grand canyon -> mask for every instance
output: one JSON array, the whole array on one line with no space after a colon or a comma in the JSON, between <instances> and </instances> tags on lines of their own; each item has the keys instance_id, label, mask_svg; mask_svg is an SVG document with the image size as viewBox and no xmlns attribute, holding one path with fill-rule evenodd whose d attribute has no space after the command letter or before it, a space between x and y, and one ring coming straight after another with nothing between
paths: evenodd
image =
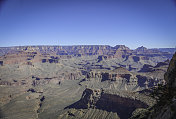
<instances>
[{"instance_id":1,"label":"grand canyon","mask_svg":"<svg viewBox=\"0 0 176 119\"><path fill-rule=\"evenodd\" d=\"M176 0L0 0L0 119L176 119Z\"/></svg>"},{"instance_id":2,"label":"grand canyon","mask_svg":"<svg viewBox=\"0 0 176 119\"><path fill-rule=\"evenodd\" d=\"M5 119L129 119L174 119L176 112L176 102L175 98L176 90L176 59L175 48L159 48L147 49L146 47L142 46L132 50L124 45L117 45L113 47L106 45L75 45L73 46L24 46L4 47L0 47L0 118Z\"/></svg>"}]
</instances>

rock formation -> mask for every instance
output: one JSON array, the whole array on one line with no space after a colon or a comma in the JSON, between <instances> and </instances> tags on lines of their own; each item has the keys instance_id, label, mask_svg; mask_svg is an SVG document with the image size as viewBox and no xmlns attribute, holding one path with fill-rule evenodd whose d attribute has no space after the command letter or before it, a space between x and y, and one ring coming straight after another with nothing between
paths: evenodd
<instances>
[{"instance_id":1,"label":"rock formation","mask_svg":"<svg viewBox=\"0 0 176 119\"><path fill-rule=\"evenodd\" d=\"M143 103L138 100L135 100L128 98L121 97L117 95L113 94L109 94L102 91L98 89L85 89L80 100L77 102L65 108L85 109L93 108L96 109L105 110L109 112L117 112L117 113L122 119L126 119L130 117L132 112L137 108L147 108L148 106L148 105Z\"/></svg>"},{"instance_id":2,"label":"rock formation","mask_svg":"<svg viewBox=\"0 0 176 119\"><path fill-rule=\"evenodd\" d=\"M169 66L167 72L165 74L166 86L162 87L159 87L155 90L156 94L154 93L158 100L156 104L148 110L146 110L141 112L139 111L134 117L134 115L130 118L133 119L166 119L174 119L176 116L176 53L175 53L172 58L169 64Z\"/></svg>"},{"instance_id":3,"label":"rock formation","mask_svg":"<svg viewBox=\"0 0 176 119\"><path fill-rule=\"evenodd\" d=\"M168 70L167 71L165 75L165 79L167 83L168 87L175 88L176 88L176 53L175 53L172 58L169 64Z\"/></svg>"},{"instance_id":4,"label":"rock formation","mask_svg":"<svg viewBox=\"0 0 176 119\"><path fill-rule=\"evenodd\" d=\"M42 54L53 54L70 56L84 56L89 55L87 56L94 55L106 55L117 58L124 58L128 56L134 54L132 55L145 56L164 56L171 57L172 53L162 52L156 49L148 49L144 47L143 46L138 48L135 50L131 50L127 47L124 45L117 45L114 47L113 47L106 45L79 45L77 46L24 46L8 47L0 48L1 53L0 56L4 55L8 53L14 53L17 51L37 51L41 53Z\"/></svg>"},{"instance_id":5,"label":"rock formation","mask_svg":"<svg viewBox=\"0 0 176 119\"><path fill-rule=\"evenodd\" d=\"M135 50L131 50L127 47L123 45L118 45L114 47L103 45L80 45L78 46L23 46L0 48L0 113L2 118L17 119L25 118L46 119L53 118L53 119L88 118L97 119L128 118L135 113L137 115L140 111L147 112L150 107L154 105L156 101L150 95L153 89L165 85L164 74L167 70L168 65L168 61L165 62L172 54L142 47ZM170 64L167 74L165 75L169 89L175 89L175 75L173 75L175 62L174 64L174 57ZM176 98L172 98L174 102Z\"/></svg>"}]
</instances>

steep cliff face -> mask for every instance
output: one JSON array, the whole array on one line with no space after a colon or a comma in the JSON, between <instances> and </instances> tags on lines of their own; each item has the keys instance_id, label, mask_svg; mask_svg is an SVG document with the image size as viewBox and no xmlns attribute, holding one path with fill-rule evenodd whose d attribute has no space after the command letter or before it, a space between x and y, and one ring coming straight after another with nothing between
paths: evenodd
<instances>
[{"instance_id":1,"label":"steep cliff face","mask_svg":"<svg viewBox=\"0 0 176 119\"><path fill-rule=\"evenodd\" d=\"M36 51L31 51L28 50L24 51L18 51L6 54L6 55L0 57L0 65L11 64L23 64L32 65L34 63L47 63L45 62L52 63L58 63L58 60L62 57L51 55L53 54L41 54L40 52Z\"/></svg>"},{"instance_id":2,"label":"steep cliff face","mask_svg":"<svg viewBox=\"0 0 176 119\"><path fill-rule=\"evenodd\" d=\"M154 106L154 111L150 116L149 114L149 119L175 119L176 115L176 53L175 53L172 58L169 64L168 70L167 71L165 75L165 79L167 83L166 85L167 85L165 93L163 93L162 98L161 96L158 103L155 108Z\"/></svg>"},{"instance_id":3,"label":"steep cliff face","mask_svg":"<svg viewBox=\"0 0 176 119\"><path fill-rule=\"evenodd\" d=\"M176 52L173 56L171 61L170 61L168 69L166 73L165 74L165 79L167 83L165 87L161 87L157 89L156 88L156 92L160 92L156 94L155 95L159 97L158 100L158 101L155 106L154 106L147 112L142 113L136 116L132 117L132 119L165 119L175 119L176 117Z\"/></svg>"},{"instance_id":4,"label":"steep cliff face","mask_svg":"<svg viewBox=\"0 0 176 119\"><path fill-rule=\"evenodd\" d=\"M148 105L140 101L135 99L135 100L133 99L122 97L118 95L114 94L111 94L103 91L99 89L92 89L86 88L88 89L85 89L80 100L77 102L67 107L68 108L83 109L87 109L91 108L95 109L106 110L108 112L113 112L117 113L120 118L125 119L129 118L134 110L137 108L147 108L148 106Z\"/></svg>"},{"instance_id":5,"label":"steep cliff face","mask_svg":"<svg viewBox=\"0 0 176 119\"><path fill-rule=\"evenodd\" d=\"M173 57L170 62L168 69L165 75L165 79L167 83L168 87L176 88L176 52L173 56Z\"/></svg>"},{"instance_id":6,"label":"steep cliff face","mask_svg":"<svg viewBox=\"0 0 176 119\"><path fill-rule=\"evenodd\" d=\"M37 57L34 56L38 55L40 55L36 53L38 52L31 52L17 51L19 52L11 53L6 54L8 55L2 56L1 57L2 62L3 60L3 64L17 64L21 63L26 64L31 62L31 60L35 59L36 62L40 60L35 58Z\"/></svg>"},{"instance_id":7,"label":"steep cliff face","mask_svg":"<svg viewBox=\"0 0 176 119\"><path fill-rule=\"evenodd\" d=\"M115 58L125 58L130 55L131 51L129 48L124 45L116 45L114 48L116 49L114 55Z\"/></svg>"},{"instance_id":8,"label":"steep cliff face","mask_svg":"<svg viewBox=\"0 0 176 119\"><path fill-rule=\"evenodd\" d=\"M107 88L119 90L136 91L137 91L150 88L159 84L165 84L165 82L161 76L161 78L158 76L154 75L155 73L159 75L164 74L162 71L161 73L157 72L157 73L153 71L154 72L147 73L147 75L146 75L139 73L133 73L122 67L119 67L113 70L93 70L88 73L87 74L85 78L81 83L83 85L87 83L85 82L90 83L92 80L92 83L96 82L99 82L99 84L107 84L106 87ZM98 85L96 84L91 84L96 87Z\"/></svg>"}]
</instances>

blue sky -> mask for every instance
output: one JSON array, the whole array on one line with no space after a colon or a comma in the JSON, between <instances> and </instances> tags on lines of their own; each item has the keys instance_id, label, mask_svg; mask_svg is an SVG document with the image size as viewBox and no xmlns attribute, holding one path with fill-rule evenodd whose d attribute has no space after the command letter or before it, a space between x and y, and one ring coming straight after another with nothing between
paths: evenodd
<instances>
[{"instance_id":1,"label":"blue sky","mask_svg":"<svg viewBox=\"0 0 176 119\"><path fill-rule=\"evenodd\" d=\"M39 45L109 45L113 46L122 44L127 46L133 49L140 46L144 46L150 48L176 47L176 4L174 4L174 0L7 0L2 2L0 6L0 47L8 46Z\"/></svg>"}]
</instances>

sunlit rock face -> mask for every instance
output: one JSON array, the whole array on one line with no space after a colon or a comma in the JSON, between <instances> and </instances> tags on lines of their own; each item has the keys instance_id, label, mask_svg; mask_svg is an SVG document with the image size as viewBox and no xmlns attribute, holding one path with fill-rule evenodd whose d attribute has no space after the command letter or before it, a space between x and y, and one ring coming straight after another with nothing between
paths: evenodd
<instances>
[{"instance_id":1,"label":"sunlit rock face","mask_svg":"<svg viewBox=\"0 0 176 119\"><path fill-rule=\"evenodd\" d=\"M136 74L131 72L124 68L120 67L113 70L93 70L88 73L87 74L85 80L80 83L84 84L84 81L97 81L101 83L106 83L109 85L106 87L111 88L113 88L119 90L135 91L139 91L145 89L152 88L150 87L156 86L159 84L165 85L165 80L161 77L164 75L164 71L163 71L159 73L158 71L156 72L154 68L151 69L153 70L145 73L149 73L152 75L148 76L140 74ZM160 77L158 76L156 75L160 75ZM157 77L159 78L156 78Z\"/></svg>"}]
</instances>

